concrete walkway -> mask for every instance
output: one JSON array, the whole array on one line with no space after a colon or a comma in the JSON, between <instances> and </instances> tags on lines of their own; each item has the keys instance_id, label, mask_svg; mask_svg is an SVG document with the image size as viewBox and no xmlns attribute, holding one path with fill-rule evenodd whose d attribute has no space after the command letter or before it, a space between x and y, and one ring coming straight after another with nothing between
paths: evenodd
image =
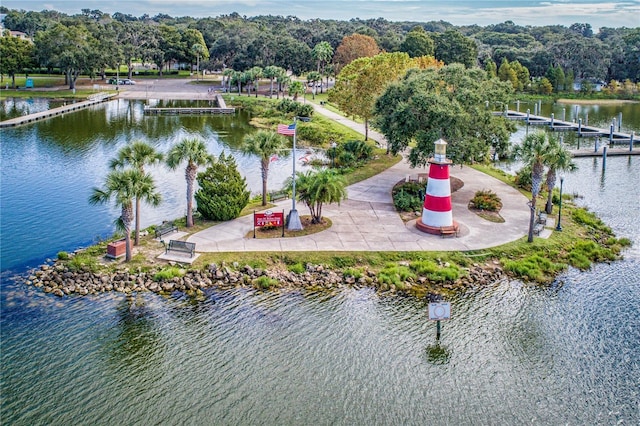
<instances>
[{"instance_id":1,"label":"concrete walkway","mask_svg":"<svg viewBox=\"0 0 640 426\"><path fill-rule=\"evenodd\" d=\"M452 194L452 206L454 219L460 224L460 236L445 238L420 232L415 226L415 220L405 224L395 210L392 202L391 191L394 185L408 176L416 177L420 173L426 173L427 169L414 169L404 160L384 172L348 187L348 199L339 205L331 204L323 206L323 216L331 219L333 225L327 230L309 236L265 239L244 238L253 228L252 215L225 222L194 234L187 241L196 243L197 252L285 251L454 251L477 250L501 245L519 239L528 233L529 212L528 201L521 193L496 179L467 167L453 166L450 175L464 181L464 187ZM500 214L505 219L505 223L494 223L481 218L466 208L477 190L490 189L499 196L503 204ZM320 106L314 105L317 113L324 115L364 134L364 126L331 112ZM280 202L271 210L278 211L284 209L286 214L291 207L291 199ZM384 147L387 143L379 133L369 131L369 137ZM301 215L309 214L306 205L297 202L297 208ZM546 230L541 236L548 236L551 232Z\"/></svg>"}]
</instances>

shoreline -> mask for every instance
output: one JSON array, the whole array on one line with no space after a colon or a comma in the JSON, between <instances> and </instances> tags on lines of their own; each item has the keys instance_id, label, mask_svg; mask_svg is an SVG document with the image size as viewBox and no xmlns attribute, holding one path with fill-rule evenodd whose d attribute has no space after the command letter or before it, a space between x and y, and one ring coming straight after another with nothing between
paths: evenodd
<instances>
[{"instance_id":1,"label":"shoreline","mask_svg":"<svg viewBox=\"0 0 640 426\"><path fill-rule=\"evenodd\" d=\"M639 103L639 101L632 100L610 99L574 99L560 98L554 102L565 104L593 105L599 104L604 105L609 105L630 104Z\"/></svg>"}]
</instances>

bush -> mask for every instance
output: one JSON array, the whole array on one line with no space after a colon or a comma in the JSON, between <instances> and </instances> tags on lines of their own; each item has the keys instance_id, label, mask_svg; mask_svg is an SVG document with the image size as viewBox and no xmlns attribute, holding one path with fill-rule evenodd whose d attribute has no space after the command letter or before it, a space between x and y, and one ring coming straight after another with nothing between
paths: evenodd
<instances>
[{"instance_id":1,"label":"bush","mask_svg":"<svg viewBox=\"0 0 640 426\"><path fill-rule=\"evenodd\" d=\"M242 177L238 171L235 160L231 155L227 156L222 151L216 163L208 167L206 171L198 174L197 179L200 188L195 194L198 212L206 219L217 221L226 221L238 217L243 208L248 204L250 193L247 189L246 179Z\"/></svg>"},{"instance_id":2,"label":"bush","mask_svg":"<svg viewBox=\"0 0 640 426\"><path fill-rule=\"evenodd\" d=\"M154 281L167 281L180 276L184 275L184 270L176 267L169 267L164 269L163 269L154 274Z\"/></svg>"},{"instance_id":3,"label":"bush","mask_svg":"<svg viewBox=\"0 0 640 426\"><path fill-rule=\"evenodd\" d=\"M98 262L96 258L92 256L85 253L83 253L75 256L69 261L68 266L70 270L78 272L80 271L91 272L96 272L98 269Z\"/></svg>"},{"instance_id":4,"label":"bush","mask_svg":"<svg viewBox=\"0 0 640 426\"><path fill-rule=\"evenodd\" d=\"M402 290L405 286L405 282L410 279L415 280L416 276L410 269L409 267L392 264L387 266L378 273L378 280L380 283L394 285L397 289Z\"/></svg>"},{"instance_id":5,"label":"bush","mask_svg":"<svg viewBox=\"0 0 640 426\"><path fill-rule=\"evenodd\" d=\"M309 104L302 104L298 102L294 101L290 99L284 99L277 104L276 109L281 112L287 114L291 114L295 116L302 117L311 117L314 111L313 106Z\"/></svg>"},{"instance_id":6,"label":"bush","mask_svg":"<svg viewBox=\"0 0 640 426\"><path fill-rule=\"evenodd\" d=\"M394 187L392 194L396 211L421 211L423 204L423 194L424 190L422 185L414 182L406 182Z\"/></svg>"},{"instance_id":7,"label":"bush","mask_svg":"<svg viewBox=\"0 0 640 426\"><path fill-rule=\"evenodd\" d=\"M343 276L346 277L352 277L356 279L360 279L363 275L362 271L352 268L348 268L343 271Z\"/></svg>"},{"instance_id":8,"label":"bush","mask_svg":"<svg viewBox=\"0 0 640 426\"><path fill-rule=\"evenodd\" d=\"M68 260L70 257L68 253L64 251L61 251L57 253L57 258L60 260Z\"/></svg>"},{"instance_id":9,"label":"bush","mask_svg":"<svg viewBox=\"0 0 640 426\"><path fill-rule=\"evenodd\" d=\"M278 285L278 281L275 279L263 275L253 281L254 288L255 287L261 289L265 289L265 290Z\"/></svg>"},{"instance_id":10,"label":"bush","mask_svg":"<svg viewBox=\"0 0 640 426\"><path fill-rule=\"evenodd\" d=\"M456 265L449 265L442 267L438 265L434 262L429 260L422 260L411 263L410 268L417 274L426 277L429 281L436 282L452 282L458 279L461 274L460 268Z\"/></svg>"},{"instance_id":11,"label":"bush","mask_svg":"<svg viewBox=\"0 0 640 426\"><path fill-rule=\"evenodd\" d=\"M500 198L494 193L490 190L483 190L481 191L477 191L471 201L472 206L477 209L490 211L495 212L499 211L501 209L502 205Z\"/></svg>"},{"instance_id":12,"label":"bush","mask_svg":"<svg viewBox=\"0 0 640 426\"><path fill-rule=\"evenodd\" d=\"M292 265L289 265L288 268L289 271L297 274L301 274L305 272L305 268L303 264L300 262L299 262Z\"/></svg>"}]
</instances>

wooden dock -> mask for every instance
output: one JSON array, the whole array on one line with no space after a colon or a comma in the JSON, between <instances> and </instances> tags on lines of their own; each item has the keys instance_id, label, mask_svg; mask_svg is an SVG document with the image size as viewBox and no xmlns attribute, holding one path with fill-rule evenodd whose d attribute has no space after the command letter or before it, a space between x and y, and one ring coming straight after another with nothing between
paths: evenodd
<instances>
[{"instance_id":1,"label":"wooden dock","mask_svg":"<svg viewBox=\"0 0 640 426\"><path fill-rule=\"evenodd\" d=\"M97 93L90 96L88 100L70 104L48 110L10 119L0 122L0 128L13 127L49 118L69 112L75 111L81 109L100 103L117 96L117 94L101 93Z\"/></svg>"},{"instance_id":2,"label":"wooden dock","mask_svg":"<svg viewBox=\"0 0 640 426\"><path fill-rule=\"evenodd\" d=\"M492 113L497 116L502 116L510 120L525 121L527 125L537 126L548 126L551 131L565 132L566 131L573 131L577 132L579 137L585 137L606 138L610 146L618 144L625 144L632 148L633 144L637 142L634 138L634 132L630 134L616 131L613 124L607 129L602 129L587 125L583 125L581 120L577 123L564 121L555 119L553 115L551 117L547 117L509 110L497 112Z\"/></svg>"},{"instance_id":3,"label":"wooden dock","mask_svg":"<svg viewBox=\"0 0 640 426\"><path fill-rule=\"evenodd\" d=\"M235 108L227 107L224 100L220 94L216 94L216 99L218 107L171 107L163 108L144 106L144 114L168 114L172 115L185 114L231 114L235 113Z\"/></svg>"}]
</instances>

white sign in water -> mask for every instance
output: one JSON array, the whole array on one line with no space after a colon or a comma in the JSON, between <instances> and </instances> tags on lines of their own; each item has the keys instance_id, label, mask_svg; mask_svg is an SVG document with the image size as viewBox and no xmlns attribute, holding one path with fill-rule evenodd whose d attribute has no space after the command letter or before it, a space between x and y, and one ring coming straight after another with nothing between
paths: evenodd
<instances>
[{"instance_id":1,"label":"white sign in water","mask_svg":"<svg viewBox=\"0 0 640 426\"><path fill-rule=\"evenodd\" d=\"M438 302L436 303L429 303L428 308L429 320L446 320L450 319L450 313L451 311L449 302Z\"/></svg>"}]
</instances>

